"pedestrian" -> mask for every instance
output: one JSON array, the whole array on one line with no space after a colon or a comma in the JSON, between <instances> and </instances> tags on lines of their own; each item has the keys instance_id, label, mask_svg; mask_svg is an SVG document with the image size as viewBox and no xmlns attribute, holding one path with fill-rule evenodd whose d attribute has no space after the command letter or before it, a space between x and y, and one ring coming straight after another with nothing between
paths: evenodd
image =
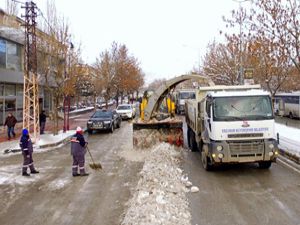
<instances>
[{"instance_id":1,"label":"pedestrian","mask_svg":"<svg viewBox=\"0 0 300 225\"><path fill-rule=\"evenodd\" d=\"M39 116L40 124L40 134L44 134L45 127L46 123L46 115L44 110L42 110Z\"/></svg>"},{"instance_id":2,"label":"pedestrian","mask_svg":"<svg viewBox=\"0 0 300 225\"><path fill-rule=\"evenodd\" d=\"M8 117L7 115L4 125L4 127L7 126L8 141L9 140L11 139L11 134L12 134L14 138L16 135L14 131L15 123L16 125L17 121L16 118L11 114L13 113L8 113Z\"/></svg>"},{"instance_id":3,"label":"pedestrian","mask_svg":"<svg viewBox=\"0 0 300 225\"><path fill-rule=\"evenodd\" d=\"M25 176L29 176L31 175L27 173L27 168L29 167L31 174L35 174L40 172L36 170L33 163L32 152L33 154L33 146L30 138L29 133L27 129L23 129L22 131L22 135L20 141L20 146L22 151L23 159L22 175Z\"/></svg>"},{"instance_id":4,"label":"pedestrian","mask_svg":"<svg viewBox=\"0 0 300 225\"><path fill-rule=\"evenodd\" d=\"M85 176L89 175L89 174L85 172L85 155L86 151L85 147L87 146L87 142L85 140L83 135L83 131L81 127L77 127L76 132L76 133L71 139L71 154L73 157L72 174L74 177L77 176ZM78 170L78 168L80 173L79 175Z\"/></svg>"}]
</instances>

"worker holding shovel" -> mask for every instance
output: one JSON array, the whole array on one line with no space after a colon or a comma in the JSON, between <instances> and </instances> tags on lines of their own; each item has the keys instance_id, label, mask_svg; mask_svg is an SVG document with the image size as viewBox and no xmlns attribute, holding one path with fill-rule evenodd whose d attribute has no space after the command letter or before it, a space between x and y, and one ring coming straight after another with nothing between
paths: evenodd
<instances>
[{"instance_id":1,"label":"worker holding shovel","mask_svg":"<svg viewBox=\"0 0 300 225\"><path fill-rule=\"evenodd\" d=\"M76 133L71 139L71 154L73 157L72 175L75 177L76 176L85 176L89 175L89 174L85 172L85 156L87 143L84 138L83 133L83 131L81 127L77 127L76 132ZM78 168L79 166L79 170L80 174L78 174Z\"/></svg>"}]
</instances>

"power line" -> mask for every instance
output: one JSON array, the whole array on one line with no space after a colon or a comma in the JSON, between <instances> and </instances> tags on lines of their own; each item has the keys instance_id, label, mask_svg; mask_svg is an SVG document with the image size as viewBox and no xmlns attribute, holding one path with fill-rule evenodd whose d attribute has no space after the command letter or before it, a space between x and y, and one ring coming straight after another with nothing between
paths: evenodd
<instances>
[{"instance_id":1,"label":"power line","mask_svg":"<svg viewBox=\"0 0 300 225\"><path fill-rule=\"evenodd\" d=\"M55 33L55 30L52 26L48 21L44 15L41 9L37 7L37 9L44 20L50 29L51 31Z\"/></svg>"},{"instance_id":2,"label":"power line","mask_svg":"<svg viewBox=\"0 0 300 225\"><path fill-rule=\"evenodd\" d=\"M11 0L11 1L21 4L25 5L25 3L17 0Z\"/></svg>"},{"instance_id":3,"label":"power line","mask_svg":"<svg viewBox=\"0 0 300 225\"><path fill-rule=\"evenodd\" d=\"M38 10L39 14L38 16L41 16L43 18L47 25L53 33L54 31L55 33L55 29L53 29L53 28L44 15L41 9L35 4L35 8ZM24 5L27 3L23 2L22 2L18 0L12 0L10 1L14 2Z\"/></svg>"}]
</instances>

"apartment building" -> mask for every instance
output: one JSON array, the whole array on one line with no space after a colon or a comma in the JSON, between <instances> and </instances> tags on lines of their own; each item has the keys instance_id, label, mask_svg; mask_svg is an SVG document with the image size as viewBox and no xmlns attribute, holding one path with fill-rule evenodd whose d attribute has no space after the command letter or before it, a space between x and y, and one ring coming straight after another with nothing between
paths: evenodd
<instances>
[{"instance_id":1,"label":"apartment building","mask_svg":"<svg viewBox=\"0 0 300 225\"><path fill-rule=\"evenodd\" d=\"M0 124L2 126L8 113L15 115L18 121L22 121L23 111L23 97L24 89L23 91L24 61L24 41L25 35L22 29L20 29L22 22L20 18L9 16L0 8ZM52 107L52 99L49 93L44 89L42 84L39 85L39 98L40 108L49 111Z\"/></svg>"}]
</instances>

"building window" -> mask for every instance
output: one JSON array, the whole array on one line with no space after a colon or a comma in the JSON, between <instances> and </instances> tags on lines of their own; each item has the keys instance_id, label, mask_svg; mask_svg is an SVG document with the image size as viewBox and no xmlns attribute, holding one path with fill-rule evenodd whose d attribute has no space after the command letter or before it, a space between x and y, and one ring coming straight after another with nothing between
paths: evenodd
<instances>
[{"instance_id":1,"label":"building window","mask_svg":"<svg viewBox=\"0 0 300 225\"><path fill-rule=\"evenodd\" d=\"M16 85L12 84L5 84L5 96L15 96L16 94Z\"/></svg>"},{"instance_id":2,"label":"building window","mask_svg":"<svg viewBox=\"0 0 300 225\"><path fill-rule=\"evenodd\" d=\"M6 41L0 38L0 68L6 68Z\"/></svg>"},{"instance_id":3,"label":"building window","mask_svg":"<svg viewBox=\"0 0 300 225\"><path fill-rule=\"evenodd\" d=\"M24 89L24 85L20 84L17 84L17 96L23 96Z\"/></svg>"},{"instance_id":4,"label":"building window","mask_svg":"<svg viewBox=\"0 0 300 225\"><path fill-rule=\"evenodd\" d=\"M7 63L6 68L8 69L17 71L21 71L21 49L20 45L11 42L7 42Z\"/></svg>"},{"instance_id":5,"label":"building window","mask_svg":"<svg viewBox=\"0 0 300 225\"><path fill-rule=\"evenodd\" d=\"M5 101L5 111L15 111L16 107L16 100L14 99L11 100L7 99Z\"/></svg>"},{"instance_id":6,"label":"building window","mask_svg":"<svg viewBox=\"0 0 300 225\"><path fill-rule=\"evenodd\" d=\"M50 93L47 91L45 91L44 94L44 106L45 108L50 109L51 100Z\"/></svg>"},{"instance_id":7,"label":"building window","mask_svg":"<svg viewBox=\"0 0 300 225\"><path fill-rule=\"evenodd\" d=\"M24 88L24 86L20 84L18 84L16 88L17 88L16 93L17 91L17 96L23 96Z\"/></svg>"},{"instance_id":8,"label":"building window","mask_svg":"<svg viewBox=\"0 0 300 225\"><path fill-rule=\"evenodd\" d=\"M4 94L4 84L1 84L0 82L0 96L3 96Z\"/></svg>"}]
</instances>

